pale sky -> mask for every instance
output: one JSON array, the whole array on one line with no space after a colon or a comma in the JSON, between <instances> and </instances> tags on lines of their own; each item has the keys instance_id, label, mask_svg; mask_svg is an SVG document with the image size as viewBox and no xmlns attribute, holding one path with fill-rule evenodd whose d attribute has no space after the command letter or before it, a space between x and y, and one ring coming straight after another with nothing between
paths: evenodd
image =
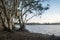
<instances>
[{"instance_id":1,"label":"pale sky","mask_svg":"<svg viewBox=\"0 0 60 40\"><path fill-rule=\"evenodd\" d=\"M47 22L52 23L60 23L60 0L50 0L49 4L50 4L49 10L45 11L41 17L42 18L38 17L35 17L30 20L29 21L29 22L42 23L49 23Z\"/></svg>"}]
</instances>

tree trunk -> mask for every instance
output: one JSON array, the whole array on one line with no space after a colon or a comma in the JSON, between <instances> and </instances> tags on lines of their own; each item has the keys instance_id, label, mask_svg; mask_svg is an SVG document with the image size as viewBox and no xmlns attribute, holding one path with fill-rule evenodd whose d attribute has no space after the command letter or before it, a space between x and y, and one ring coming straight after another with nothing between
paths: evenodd
<instances>
[{"instance_id":1,"label":"tree trunk","mask_svg":"<svg viewBox=\"0 0 60 40\"><path fill-rule=\"evenodd\" d=\"M11 15L16 13L16 10L17 10L17 6L11 4L9 6L7 2L10 0L0 0L0 27L3 27L4 31L9 31L9 32L12 32L14 30L15 26L13 22L13 17ZM13 0L11 1L14 2ZM16 5L18 5L15 3ZM13 8L14 6L15 8ZM12 6L12 9L11 6ZM15 0L16 1L16 0ZM7 3L7 4L6 4ZM13 10L12 10L13 9ZM15 9L15 10L14 9ZM13 10L14 10L14 11Z\"/></svg>"},{"instance_id":2,"label":"tree trunk","mask_svg":"<svg viewBox=\"0 0 60 40\"><path fill-rule=\"evenodd\" d=\"M22 17L18 17L19 21L20 28L18 28L20 29L16 31L28 32L30 32L25 28L25 24L23 20L23 19L20 18Z\"/></svg>"},{"instance_id":3,"label":"tree trunk","mask_svg":"<svg viewBox=\"0 0 60 40\"><path fill-rule=\"evenodd\" d=\"M20 29L20 31L25 32L29 32L29 30L24 27L26 27L24 23L22 23Z\"/></svg>"}]
</instances>

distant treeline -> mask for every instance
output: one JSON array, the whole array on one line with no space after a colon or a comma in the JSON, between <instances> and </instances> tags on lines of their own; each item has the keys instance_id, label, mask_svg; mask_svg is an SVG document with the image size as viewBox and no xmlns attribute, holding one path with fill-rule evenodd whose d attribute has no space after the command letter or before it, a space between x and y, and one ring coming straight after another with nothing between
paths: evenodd
<instances>
[{"instance_id":1,"label":"distant treeline","mask_svg":"<svg viewBox=\"0 0 60 40\"><path fill-rule=\"evenodd\" d=\"M24 23L27 25L60 25L60 23ZM20 23L16 23L14 24L18 24Z\"/></svg>"},{"instance_id":2,"label":"distant treeline","mask_svg":"<svg viewBox=\"0 0 60 40\"><path fill-rule=\"evenodd\" d=\"M42 23L44 24L38 23L25 23L28 25L60 25L60 23Z\"/></svg>"}]
</instances>

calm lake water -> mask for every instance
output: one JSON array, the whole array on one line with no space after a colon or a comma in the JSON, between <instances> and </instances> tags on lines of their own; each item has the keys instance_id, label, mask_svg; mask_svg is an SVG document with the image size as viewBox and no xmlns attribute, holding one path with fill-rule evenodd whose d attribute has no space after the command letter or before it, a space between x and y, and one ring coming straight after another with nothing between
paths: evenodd
<instances>
[{"instance_id":1,"label":"calm lake water","mask_svg":"<svg viewBox=\"0 0 60 40\"><path fill-rule=\"evenodd\" d=\"M26 25L26 29L27 29L31 32L38 33L49 34L50 35L54 34L58 36L60 36L60 25ZM19 27L19 25L16 26Z\"/></svg>"}]
</instances>

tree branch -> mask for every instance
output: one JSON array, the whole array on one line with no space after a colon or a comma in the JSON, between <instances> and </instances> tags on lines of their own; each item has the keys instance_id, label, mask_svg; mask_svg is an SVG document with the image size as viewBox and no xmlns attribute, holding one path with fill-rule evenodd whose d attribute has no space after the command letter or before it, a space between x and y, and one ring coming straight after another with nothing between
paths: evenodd
<instances>
[{"instance_id":1,"label":"tree branch","mask_svg":"<svg viewBox=\"0 0 60 40\"><path fill-rule=\"evenodd\" d=\"M1 14L3 13L0 12L1 21L2 21L4 29L5 28L7 28L7 25L4 25L7 23L5 23L3 18Z\"/></svg>"},{"instance_id":2,"label":"tree branch","mask_svg":"<svg viewBox=\"0 0 60 40\"><path fill-rule=\"evenodd\" d=\"M13 12L14 11L11 15L11 17L15 14L16 16L17 12L17 6L18 0L15 0L14 3L13 7L14 6L13 10L14 8Z\"/></svg>"},{"instance_id":3,"label":"tree branch","mask_svg":"<svg viewBox=\"0 0 60 40\"><path fill-rule=\"evenodd\" d=\"M2 8L3 10L3 8L0 4L0 8Z\"/></svg>"},{"instance_id":4,"label":"tree branch","mask_svg":"<svg viewBox=\"0 0 60 40\"><path fill-rule=\"evenodd\" d=\"M24 12L22 16L23 16L32 8L30 8Z\"/></svg>"},{"instance_id":5,"label":"tree branch","mask_svg":"<svg viewBox=\"0 0 60 40\"><path fill-rule=\"evenodd\" d=\"M5 1L1 0L2 4L4 9L3 10L5 14L6 17L8 17L7 14L4 2Z\"/></svg>"},{"instance_id":6,"label":"tree branch","mask_svg":"<svg viewBox=\"0 0 60 40\"><path fill-rule=\"evenodd\" d=\"M33 15L33 16L27 19L26 22L33 18L34 16L38 16L37 15Z\"/></svg>"},{"instance_id":7,"label":"tree branch","mask_svg":"<svg viewBox=\"0 0 60 40\"><path fill-rule=\"evenodd\" d=\"M29 8L29 9L24 12L22 16L24 16L29 10L33 8L37 5L39 1L38 0L34 6Z\"/></svg>"}]
</instances>

